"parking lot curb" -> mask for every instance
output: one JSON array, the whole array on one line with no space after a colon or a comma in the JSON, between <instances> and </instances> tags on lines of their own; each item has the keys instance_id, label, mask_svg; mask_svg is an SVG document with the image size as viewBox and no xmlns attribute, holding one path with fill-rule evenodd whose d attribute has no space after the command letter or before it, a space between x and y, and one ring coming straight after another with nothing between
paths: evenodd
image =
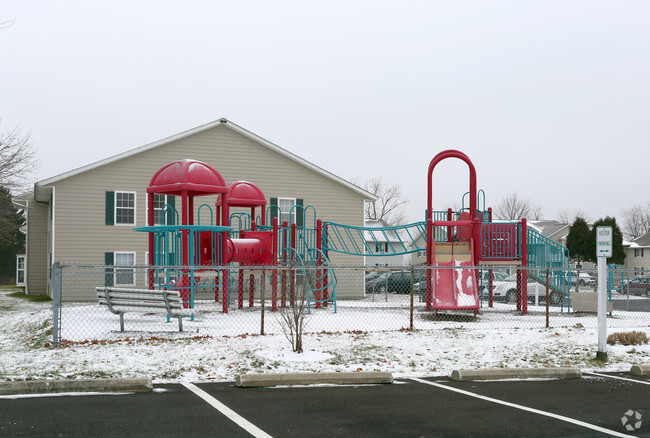
<instances>
[{"instance_id":1,"label":"parking lot curb","mask_svg":"<svg viewBox=\"0 0 650 438\"><path fill-rule=\"evenodd\" d=\"M388 384L393 382L393 375L389 372L323 372L319 373L282 373L260 374L245 374L236 376L235 386L242 387L263 387L301 385L328 384L343 385L366 384Z\"/></svg>"},{"instance_id":2,"label":"parking lot curb","mask_svg":"<svg viewBox=\"0 0 650 438\"><path fill-rule=\"evenodd\" d=\"M646 364L647 365L633 365L630 369L630 374L635 375L641 376L650 375L650 365Z\"/></svg>"},{"instance_id":3,"label":"parking lot curb","mask_svg":"<svg viewBox=\"0 0 650 438\"><path fill-rule=\"evenodd\" d=\"M44 380L0 382L0 395L39 394L54 393L77 392L147 392L152 391L153 387L151 379L145 378L108 378L104 379Z\"/></svg>"},{"instance_id":4,"label":"parking lot curb","mask_svg":"<svg viewBox=\"0 0 650 438\"><path fill-rule=\"evenodd\" d=\"M477 369L454 370L450 376L452 380L461 381L490 380L513 379L548 378L559 378L563 379L570 378L581 378L582 374L578 368L568 367L559 367L557 368L499 368Z\"/></svg>"}]
</instances>

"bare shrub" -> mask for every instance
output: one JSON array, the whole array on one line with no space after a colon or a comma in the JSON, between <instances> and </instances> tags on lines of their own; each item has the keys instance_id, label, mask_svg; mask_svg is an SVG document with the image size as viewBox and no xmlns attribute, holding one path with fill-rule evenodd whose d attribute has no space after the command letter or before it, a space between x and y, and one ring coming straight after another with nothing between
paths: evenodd
<instances>
[{"instance_id":1,"label":"bare shrub","mask_svg":"<svg viewBox=\"0 0 650 438\"><path fill-rule=\"evenodd\" d=\"M610 334L607 339L607 344L612 345L619 344L627 346L632 345L648 344L648 337L645 332L633 331L630 332L618 332Z\"/></svg>"},{"instance_id":2,"label":"bare shrub","mask_svg":"<svg viewBox=\"0 0 650 438\"><path fill-rule=\"evenodd\" d=\"M296 280L294 275L289 275L295 285L291 289L294 295L290 297L288 305L281 307L279 312L282 324L281 325L286 338L290 341L292 347L292 351L299 353L303 353L303 336L308 310L308 304L307 297L308 289L306 285L308 278L300 276Z\"/></svg>"}]
</instances>

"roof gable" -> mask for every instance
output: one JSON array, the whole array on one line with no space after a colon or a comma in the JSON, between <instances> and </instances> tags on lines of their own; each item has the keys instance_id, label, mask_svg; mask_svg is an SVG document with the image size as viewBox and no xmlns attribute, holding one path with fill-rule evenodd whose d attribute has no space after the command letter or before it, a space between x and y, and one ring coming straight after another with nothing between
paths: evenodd
<instances>
[{"instance_id":1,"label":"roof gable","mask_svg":"<svg viewBox=\"0 0 650 438\"><path fill-rule=\"evenodd\" d=\"M288 158L333 181L342 185L359 194L369 200L376 200L376 196L344 179L327 171L320 167L292 153L269 141L224 118L216 120L174 135L127 151L58 175L35 183L35 196L38 196L39 188L54 184L59 181L130 157L137 154L190 136L219 126L224 126Z\"/></svg>"},{"instance_id":2,"label":"roof gable","mask_svg":"<svg viewBox=\"0 0 650 438\"><path fill-rule=\"evenodd\" d=\"M637 245L640 246L650 246L650 232L649 232L633 240L632 243Z\"/></svg>"}]
</instances>

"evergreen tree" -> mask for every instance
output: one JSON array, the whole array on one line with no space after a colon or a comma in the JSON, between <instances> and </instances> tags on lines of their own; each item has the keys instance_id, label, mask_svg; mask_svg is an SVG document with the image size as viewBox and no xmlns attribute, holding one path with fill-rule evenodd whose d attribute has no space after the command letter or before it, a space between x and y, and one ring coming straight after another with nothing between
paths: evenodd
<instances>
[{"instance_id":1,"label":"evergreen tree","mask_svg":"<svg viewBox=\"0 0 650 438\"><path fill-rule=\"evenodd\" d=\"M566 243L568 249L572 260L578 264L591 259L591 254L594 250L591 246L591 232L587 223L582 217L577 217L570 228Z\"/></svg>"},{"instance_id":2,"label":"evergreen tree","mask_svg":"<svg viewBox=\"0 0 650 438\"><path fill-rule=\"evenodd\" d=\"M612 257L608 259L608 263L623 265L626 257L626 255L623 246L623 235L614 218L608 216L603 219L597 220L593 225L590 235L590 261L597 262L596 249L596 235L597 227L602 226L611 226L613 235L612 238Z\"/></svg>"},{"instance_id":3,"label":"evergreen tree","mask_svg":"<svg viewBox=\"0 0 650 438\"><path fill-rule=\"evenodd\" d=\"M6 279L14 276L16 267L16 255L24 251L25 245L25 235L20 228L25 224L25 219L22 213L12 203L12 197L10 191L5 186L0 186L0 277Z\"/></svg>"}]
</instances>

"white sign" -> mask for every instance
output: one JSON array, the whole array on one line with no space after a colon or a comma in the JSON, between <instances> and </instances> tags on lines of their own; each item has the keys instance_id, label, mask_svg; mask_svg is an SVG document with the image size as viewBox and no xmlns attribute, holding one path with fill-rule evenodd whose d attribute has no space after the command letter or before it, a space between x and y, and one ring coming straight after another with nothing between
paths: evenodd
<instances>
[{"instance_id":1,"label":"white sign","mask_svg":"<svg viewBox=\"0 0 650 438\"><path fill-rule=\"evenodd\" d=\"M611 226L598 226L596 232L596 245L597 257L603 257L607 258L612 257L612 250L613 234Z\"/></svg>"}]
</instances>

